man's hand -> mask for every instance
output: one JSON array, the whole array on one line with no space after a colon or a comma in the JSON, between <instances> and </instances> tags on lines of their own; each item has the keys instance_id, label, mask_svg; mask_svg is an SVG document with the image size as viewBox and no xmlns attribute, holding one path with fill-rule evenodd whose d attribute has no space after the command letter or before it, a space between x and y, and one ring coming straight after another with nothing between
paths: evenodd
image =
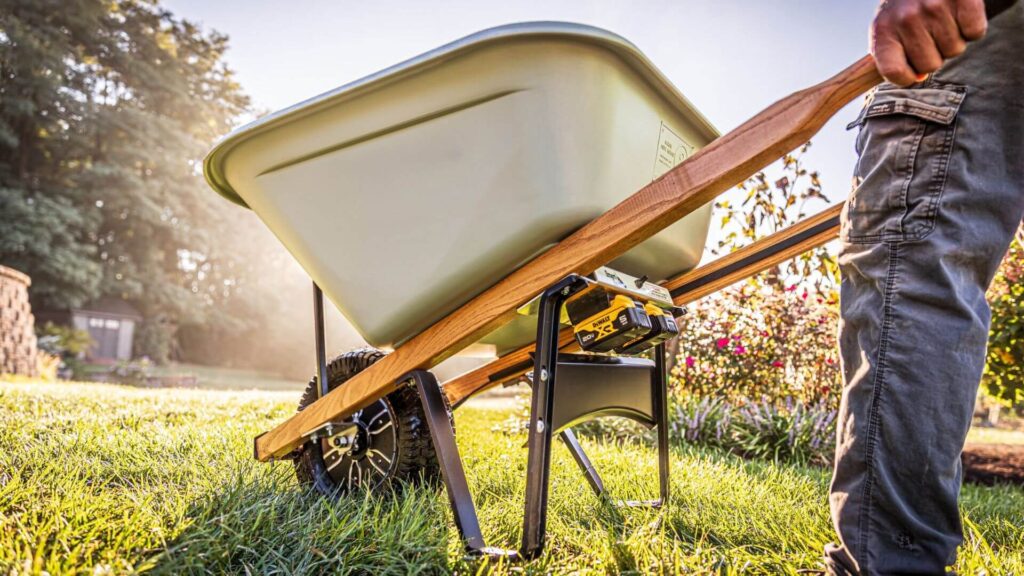
<instances>
[{"instance_id":1,"label":"man's hand","mask_svg":"<svg viewBox=\"0 0 1024 576\"><path fill-rule=\"evenodd\" d=\"M939 69L945 60L957 56L965 50L967 42L982 38L988 29L984 0L882 0L871 28L870 47L880 73L889 81L904 87L922 81L927 75Z\"/></svg>"}]
</instances>

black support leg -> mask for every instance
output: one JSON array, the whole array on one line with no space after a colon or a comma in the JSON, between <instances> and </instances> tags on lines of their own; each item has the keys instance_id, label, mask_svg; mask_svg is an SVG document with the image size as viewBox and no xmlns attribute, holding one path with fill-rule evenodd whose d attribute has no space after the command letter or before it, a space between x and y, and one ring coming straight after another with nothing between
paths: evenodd
<instances>
[{"instance_id":1,"label":"black support leg","mask_svg":"<svg viewBox=\"0 0 1024 576\"><path fill-rule=\"evenodd\" d=\"M487 556L493 558L505 558L511 561L517 560L517 552L487 547L484 540L456 442L448 411L442 397L443 393L435 377L429 371L417 370L408 374L404 380L411 380L415 383L427 420L433 445L437 456L446 490L457 528L468 552L472 556Z\"/></svg>"},{"instance_id":2,"label":"black support leg","mask_svg":"<svg viewBox=\"0 0 1024 576\"><path fill-rule=\"evenodd\" d=\"M667 371L665 356L666 349L665 344L661 343L654 348L655 368L652 378L652 398L657 431L657 442L659 466L660 500L659 505L667 504L669 496L669 449L668 426Z\"/></svg>"},{"instance_id":3,"label":"black support leg","mask_svg":"<svg viewBox=\"0 0 1024 576\"><path fill-rule=\"evenodd\" d=\"M540 555L544 546L552 433L554 387L558 357L559 320L562 304L574 291L585 285L580 277L572 275L550 287L541 295L533 376L533 390L528 435L528 454L526 496L521 554L527 558L534 558Z\"/></svg>"},{"instance_id":4,"label":"black support leg","mask_svg":"<svg viewBox=\"0 0 1024 576\"><path fill-rule=\"evenodd\" d=\"M532 385L533 390L528 432L527 477L522 544L519 553L486 547L445 404L435 376L426 371L413 371L402 379L417 386L457 527L469 553L474 556L513 559L523 558L532 559L540 555L544 549L552 438L555 427L555 392L561 307L567 298L587 285L581 277L571 275L545 291L541 296ZM666 363L664 357L665 348L662 343L655 348L655 365L650 374L651 414L641 417L640 421L657 426L659 461L660 500L646 502L623 503L627 505L661 506L669 497ZM584 473L592 489L601 497L605 494L603 482L572 431L567 428L559 435Z\"/></svg>"},{"instance_id":5,"label":"black support leg","mask_svg":"<svg viewBox=\"0 0 1024 576\"><path fill-rule=\"evenodd\" d=\"M321 289L314 281L313 286L314 316L314 325L318 383L319 387L319 397L325 397L329 391L329 386L326 363L325 338L324 316L323 305L323 295Z\"/></svg>"},{"instance_id":6,"label":"black support leg","mask_svg":"<svg viewBox=\"0 0 1024 576\"><path fill-rule=\"evenodd\" d=\"M663 343L656 346L653 351L655 364L651 377L651 387L652 409L656 432L656 443L658 455L659 481L659 498L655 500L629 501L617 501L616 505L623 507L638 507L659 508L667 504L669 496L669 452L667 398L667 369L665 359L665 345Z\"/></svg>"},{"instance_id":7,"label":"black support leg","mask_svg":"<svg viewBox=\"0 0 1024 576\"><path fill-rule=\"evenodd\" d=\"M669 450L667 401L667 366L665 360L665 346L663 342L654 348L655 365L651 373L652 418L656 429L656 446L658 453L659 483L659 498L655 500L617 500L613 502L618 507L642 507L659 508L668 503L670 482L669 475ZM567 428L562 436L574 458L597 495L605 497L608 495L596 470L571 431ZM571 434L571 439L566 439L565 433Z\"/></svg>"}]
</instances>

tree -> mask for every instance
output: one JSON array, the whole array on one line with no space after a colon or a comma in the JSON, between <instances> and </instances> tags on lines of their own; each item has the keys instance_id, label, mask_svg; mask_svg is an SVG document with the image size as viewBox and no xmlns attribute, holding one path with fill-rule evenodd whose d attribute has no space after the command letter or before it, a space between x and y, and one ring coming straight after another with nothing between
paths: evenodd
<instances>
[{"instance_id":1,"label":"tree","mask_svg":"<svg viewBox=\"0 0 1024 576\"><path fill-rule=\"evenodd\" d=\"M211 192L199 174L199 162L215 138L228 131L248 104L222 60L227 38L216 33L204 35L198 28L148 4L122 2L112 17L116 32L132 42L114 42L120 49L96 74L101 81L92 133L95 142L87 184L103 216L95 241L104 272L101 292L134 301L145 317L137 347L140 353L162 362L175 353L177 328L183 324L207 322L211 300L224 292L203 292L199 285L217 264L234 255L217 256L221 234L215 234L229 207Z\"/></svg>"},{"instance_id":2,"label":"tree","mask_svg":"<svg viewBox=\"0 0 1024 576\"><path fill-rule=\"evenodd\" d=\"M34 277L33 305L43 308L69 308L106 294L134 301L145 315L137 351L163 361L173 352L177 326L209 321L242 281L230 277L246 267L232 264L255 256L244 248L233 253L217 232L231 207L211 193L201 178L199 162L213 140L229 130L249 104L223 60L228 38L175 18L153 2L129 0L78 0L71 2L10 0L0 15L0 215L0 261Z\"/></svg>"},{"instance_id":3,"label":"tree","mask_svg":"<svg viewBox=\"0 0 1024 576\"><path fill-rule=\"evenodd\" d=\"M94 210L83 209L89 198L76 182L84 167L81 154L89 145L80 121L89 114L88 97L95 85L86 64L102 47L99 31L107 13L101 2L85 0L74 2L40 1L9 1L0 12L0 222L0 262L31 274L34 280L32 296L35 307L74 307L97 296L103 271L95 258L97 248L91 240L101 220Z\"/></svg>"}]
</instances>

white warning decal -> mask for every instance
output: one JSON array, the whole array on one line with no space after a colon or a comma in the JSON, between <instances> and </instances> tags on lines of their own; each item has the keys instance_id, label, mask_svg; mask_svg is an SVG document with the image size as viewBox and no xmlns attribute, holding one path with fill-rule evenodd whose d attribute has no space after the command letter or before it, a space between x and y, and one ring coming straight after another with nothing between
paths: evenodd
<instances>
[{"instance_id":1,"label":"white warning decal","mask_svg":"<svg viewBox=\"0 0 1024 576\"><path fill-rule=\"evenodd\" d=\"M660 129L659 139L652 180L661 176L687 158L693 151L694 147L686 142L662 122Z\"/></svg>"}]
</instances>

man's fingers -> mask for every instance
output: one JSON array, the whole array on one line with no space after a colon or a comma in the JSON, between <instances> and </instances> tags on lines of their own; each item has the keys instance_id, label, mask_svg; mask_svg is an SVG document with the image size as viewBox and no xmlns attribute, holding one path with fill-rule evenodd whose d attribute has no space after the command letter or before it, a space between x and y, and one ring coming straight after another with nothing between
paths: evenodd
<instances>
[{"instance_id":1,"label":"man's fingers","mask_svg":"<svg viewBox=\"0 0 1024 576\"><path fill-rule=\"evenodd\" d=\"M881 0L871 31L871 51L882 75L888 80L903 87L923 80L924 76L938 70L947 59L960 55L966 49L968 41L982 37L986 31L985 0Z\"/></svg>"},{"instance_id":2,"label":"man's fingers","mask_svg":"<svg viewBox=\"0 0 1024 576\"><path fill-rule=\"evenodd\" d=\"M928 74L937 70L943 64L943 58L930 31L925 27L923 19L919 15L908 10L901 18L898 34L903 46L908 61L918 74Z\"/></svg>"},{"instance_id":3,"label":"man's fingers","mask_svg":"<svg viewBox=\"0 0 1024 576\"><path fill-rule=\"evenodd\" d=\"M945 60L959 55L966 49L966 41L962 36L953 8L948 2L938 1L923 4L928 24L928 28L941 55Z\"/></svg>"},{"instance_id":4,"label":"man's fingers","mask_svg":"<svg viewBox=\"0 0 1024 576\"><path fill-rule=\"evenodd\" d=\"M981 38L986 34L988 23L985 11L985 5L984 0L956 0L956 20L962 37L968 40L976 40Z\"/></svg>"},{"instance_id":5,"label":"man's fingers","mask_svg":"<svg viewBox=\"0 0 1024 576\"><path fill-rule=\"evenodd\" d=\"M918 81L918 74L910 65L901 44L894 37L879 37L875 40L873 53L879 73L888 81L903 87L911 85Z\"/></svg>"}]
</instances>

